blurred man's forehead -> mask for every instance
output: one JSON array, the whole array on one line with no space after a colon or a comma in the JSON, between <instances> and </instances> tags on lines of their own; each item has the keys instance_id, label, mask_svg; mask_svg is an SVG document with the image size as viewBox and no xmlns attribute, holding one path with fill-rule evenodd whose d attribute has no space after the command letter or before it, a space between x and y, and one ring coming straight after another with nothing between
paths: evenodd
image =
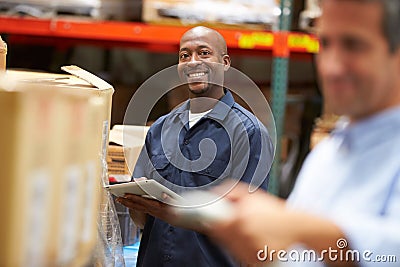
<instances>
[{"instance_id":1,"label":"blurred man's forehead","mask_svg":"<svg viewBox=\"0 0 400 267\"><path fill-rule=\"evenodd\" d=\"M338 31L342 32L367 31L376 31L381 34L383 34L382 26L383 18L383 8L377 1L355 0L322 0L322 15L318 20L316 29L318 34L323 34L327 29L332 32Z\"/></svg>"}]
</instances>

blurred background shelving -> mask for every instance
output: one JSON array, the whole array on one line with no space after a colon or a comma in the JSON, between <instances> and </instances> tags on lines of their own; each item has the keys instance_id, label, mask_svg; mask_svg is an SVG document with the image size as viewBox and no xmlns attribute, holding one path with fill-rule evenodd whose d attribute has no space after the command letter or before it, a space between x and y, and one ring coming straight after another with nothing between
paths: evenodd
<instances>
[{"instance_id":1,"label":"blurred background shelving","mask_svg":"<svg viewBox=\"0 0 400 267\"><path fill-rule=\"evenodd\" d=\"M7 68L24 68L58 72L61 65L70 64L79 65L113 84L115 88L111 121L111 125L122 124L125 110L136 89L148 78L157 72L176 63L180 37L186 30L195 25L206 25L217 29L227 41L229 52L232 56L232 66L246 74L259 86L266 98L272 101L271 90L273 83L272 70L274 54L288 48L290 60L288 64L288 88L284 105L285 112L281 142L282 147L281 158L283 163L288 163L284 172L289 185L283 186L289 189L298 166L308 151L310 135L315 118L321 113L321 99L315 77L313 58L318 49L318 41L315 36L298 31L299 13L307 7L304 1L292 1L291 10L292 20L284 43L280 42L282 35L278 30L278 24L240 22L232 23L217 21L201 21L194 19L180 19L165 10L165 5L175 6L180 3L198 5L199 1L177 0L149 0L137 1L113 0L71 1L71 6L53 5L46 9L46 1L37 0L19 1L0 1L0 33L9 45L7 60ZM166 113L187 98L186 93L174 89L159 101L150 116L149 122ZM17 2L33 2L32 9L14 4ZM257 1L224 1L225 5L230 2L250 4L257 4ZM200 1L205 6L217 1ZM279 1L274 5L279 7ZM283 197L288 192L282 192Z\"/></svg>"},{"instance_id":2,"label":"blurred background shelving","mask_svg":"<svg viewBox=\"0 0 400 267\"><path fill-rule=\"evenodd\" d=\"M319 48L319 42L314 35L300 31L298 26L301 11L308 10L313 15L309 5L313 0L260 0L78 0L61 1L54 0L0 0L0 35L8 44L7 69L27 69L58 73L62 65L77 65L91 72L112 84L115 90L112 101L111 120L110 127L123 123L125 112L131 97L144 81L159 71L176 64L178 59L179 40L183 33L195 25L204 25L218 30L226 39L233 67L249 76L258 86L273 108L278 130L279 157L273 173L273 192L285 198L291 189L300 166L310 148L310 137L316 117L320 116L322 105L321 97L315 75L314 57ZM157 102L148 119L148 124L177 106L188 97L186 90L177 88L169 92ZM137 241L137 229L132 225L127 209L117 205L116 212L122 232L123 246ZM248 106L240 97L235 98L244 107Z\"/></svg>"},{"instance_id":3,"label":"blurred background shelving","mask_svg":"<svg viewBox=\"0 0 400 267\"><path fill-rule=\"evenodd\" d=\"M154 25L136 22L100 21L83 19L60 18L44 19L10 16L1 15L0 18L0 31L4 34L9 34L12 42L16 42L30 44L49 44L66 47L81 44L93 44L106 47L115 47L115 46L144 48L150 51L161 52L176 52L179 45L179 40L182 34L191 27L187 26ZM219 30L226 40L229 49L246 54L265 52L264 56L270 56L269 52L271 52L276 45L274 41L277 35L270 31L266 31L245 29L222 29ZM318 50L318 40L312 35L296 32L288 34L288 45L291 53L316 53Z\"/></svg>"}]
</instances>

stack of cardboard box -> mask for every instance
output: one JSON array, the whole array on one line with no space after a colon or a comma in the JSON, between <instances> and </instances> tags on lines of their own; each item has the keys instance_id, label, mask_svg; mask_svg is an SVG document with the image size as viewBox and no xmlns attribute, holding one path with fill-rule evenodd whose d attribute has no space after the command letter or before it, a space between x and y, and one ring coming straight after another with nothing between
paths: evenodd
<instances>
[{"instance_id":1,"label":"stack of cardboard box","mask_svg":"<svg viewBox=\"0 0 400 267\"><path fill-rule=\"evenodd\" d=\"M110 175L110 177L115 177L113 178L117 179L115 176L119 177L124 176L129 176L129 170L127 164L125 160L124 152L124 148L121 146L113 145L109 145L107 159L108 170Z\"/></svg>"},{"instance_id":2,"label":"stack of cardboard box","mask_svg":"<svg viewBox=\"0 0 400 267\"><path fill-rule=\"evenodd\" d=\"M6 62L7 46L5 42L2 39L0 35L0 72L4 71L6 67Z\"/></svg>"},{"instance_id":3,"label":"stack of cardboard box","mask_svg":"<svg viewBox=\"0 0 400 267\"><path fill-rule=\"evenodd\" d=\"M0 223L0 266L10 267L27 266L83 266L89 259L97 240L97 223L101 198L102 177L105 167L105 153L108 142L109 121L111 108L112 86L93 75L75 66L63 68L75 75L64 75L18 71L8 71L0 77L0 124L2 130L0 136L0 212L2 216Z\"/></svg>"},{"instance_id":4,"label":"stack of cardboard box","mask_svg":"<svg viewBox=\"0 0 400 267\"><path fill-rule=\"evenodd\" d=\"M153 23L175 25L189 25L191 26L199 24L213 27L236 28L245 28L261 30L271 29L277 26L280 10L278 4L279 1L271 0L205 0L201 1L191 0L143 0L143 9L142 13L143 21Z\"/></svg>"}]
</instances>

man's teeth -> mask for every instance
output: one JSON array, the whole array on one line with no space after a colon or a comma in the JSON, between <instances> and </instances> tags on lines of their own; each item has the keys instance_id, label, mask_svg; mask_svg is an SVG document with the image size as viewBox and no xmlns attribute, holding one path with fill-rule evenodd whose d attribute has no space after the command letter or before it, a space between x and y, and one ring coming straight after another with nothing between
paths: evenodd
<instances>
[{"instance_id":1,"label":"man's teeth","mask_svg":"<svg viewBox=\"0 0 400 267\"><path fill-rule=\"evenodd\" d=\"M201 72L199 73L195 73L189 74L190 79L191 78L204 76L206 73L205 72Z\"/></svg>"}]
</instances>

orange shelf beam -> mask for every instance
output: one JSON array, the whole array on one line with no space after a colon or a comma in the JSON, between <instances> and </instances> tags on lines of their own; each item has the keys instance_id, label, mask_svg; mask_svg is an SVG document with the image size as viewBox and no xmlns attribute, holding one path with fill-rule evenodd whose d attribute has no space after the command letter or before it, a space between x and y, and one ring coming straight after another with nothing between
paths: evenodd
<instances>
[{"instance_id":1,"label":"orange shelf beam","mask_svg":"<svg viewBox=\"0 0 400 267\"><path fill-rule=\"evenodd\" d=\"M154 47L158 50L163 50L163 45L167 51L173 51L178 44L181 36L190 27L178 26L168 26L147 24L134 22L104 21L64 18L40 19L25 17L0 16L0 33L14 35L38 37L48 37L68 39L76 41L83 40L105 45L108 43L135 46L146 45L150 47ZM229 48L245 50L272 51L275 43L276 33L265 31L258 31L242 29L238 30L230 29L218 29L226 40ZM288 48L290 52L303 53L317 53L319 42L314 36L300 33L288 33Z\"/></svg>"}]
</instances>

